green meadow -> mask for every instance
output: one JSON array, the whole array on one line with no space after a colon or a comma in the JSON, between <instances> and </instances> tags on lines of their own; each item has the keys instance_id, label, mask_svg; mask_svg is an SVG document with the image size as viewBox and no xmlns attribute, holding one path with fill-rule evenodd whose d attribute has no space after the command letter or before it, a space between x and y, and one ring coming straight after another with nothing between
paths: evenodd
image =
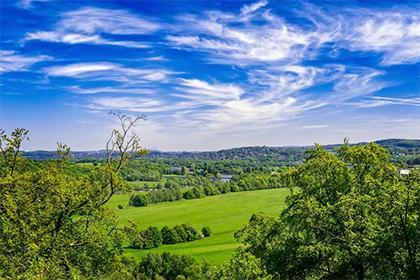
<instances>
[{"instance_id":1,"label":"green meadow","mask_svg":"<svg viewBox=\"0 0 420 280\"><path fill-rule=\"evenodd\" d=\"M139 258L150 252L162 252L166 251L177 254L185 254L194 257L198 260L205 260L217 264L227 261L239 244L234 237L234 232L246 224L253 213L263 212L270 215L277 216L284 205L285 198L290 191L287 189L270 189L264 190L231 193L190 200L183 200L172 202L165 202L143 207L128 207L129 195L118 194L113 197L109 203L110 208L116 209L121 224L126 224L130 220L137 222L143 229L153 225L161 228L166 225L171 226L183 223L190 223L195 227L200 229L204 226L210 226L213 232L211 236L200 240L190 242L167 245L163 245L158 248L147 250L125 248L125 253ZM125 209L117 209L118 204L124 205Z\"/></svg>"}]
</instances>

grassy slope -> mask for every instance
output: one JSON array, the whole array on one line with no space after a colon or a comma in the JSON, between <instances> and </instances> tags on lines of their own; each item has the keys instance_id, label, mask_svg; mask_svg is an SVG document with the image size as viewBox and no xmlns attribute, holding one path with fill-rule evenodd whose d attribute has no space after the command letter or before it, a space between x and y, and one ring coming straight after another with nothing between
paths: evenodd
<instances>
[{"instance_id":1,"label":"grassy slope","mask_svg":"<svg viewBox=\"0 0 420 280\"><path fill-rule=\"evenodd\" d=\"M272 189L244 192L232 193L192 200L185 200L173 202L167 202L140 208L130 207L116 210L120 218L120 223L126 223L130 219L135 221L145 228L151 225L157 226L160 228L166 225L171 226L187 222L192 223L196 228L200 228L204 226L210 226L213 231L212 236L201 240L191 242L169 245L164 245L158 248L150 250L142 250L126 249L126 253L138 257L144 256L149 251L157 252L170 251L171 253L186 254L195 257L199 260L205 259L210 262L215 264L224 262L229 259L233 251L238 245L237 241L233 237L234 232L242 226L246 224L250 217L253 213L262 212L272 215L278 215L284 204L284 200L289 191L286 189ZM118 204L127 205L129 195L116 195L110 202L110 207L116 209Z\"/></svg>"}]
</instances>

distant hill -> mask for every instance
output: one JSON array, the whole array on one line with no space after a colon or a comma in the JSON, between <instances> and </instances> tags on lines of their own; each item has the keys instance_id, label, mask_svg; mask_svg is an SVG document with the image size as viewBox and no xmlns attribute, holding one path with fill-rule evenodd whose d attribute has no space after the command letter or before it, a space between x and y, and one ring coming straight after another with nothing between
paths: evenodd
<instances>
[{"instance_id":1,"label":"distant hill","mask_svg":"<svg viewBox=\"0 0 420 280\"><path fill-rule=\"evenodd\" d=\"M265 162L276 161L295 163L303 160L305 152L314 146L289 146L279 147L257 146L245 147L226 149L215 151L193 152L172 152L152 151L145 158L159 159L157 158L168 159L205 160L248 160ZM410 164L420 164L420 140L400 139L384 139L375 142L389 150L393 160L401 162L408 162ZM77 151L73 152L74 160L100 160L105 158L106 150L100 150L98 151ZM41 160L50 159L56 157L55 152L49 151L28 151L23 154L30 159ZM325 148L331 150L342 144L336 144L334 145L324 145ZM357 143L351 145L359 145L367 143Z\"/></svg>"}]
</instances>

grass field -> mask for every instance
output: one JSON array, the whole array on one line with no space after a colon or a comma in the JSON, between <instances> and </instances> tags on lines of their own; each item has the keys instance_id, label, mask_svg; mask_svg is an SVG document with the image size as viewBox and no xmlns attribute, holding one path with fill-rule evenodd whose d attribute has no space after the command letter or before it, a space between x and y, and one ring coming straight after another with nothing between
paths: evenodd
<instances>
[{"instance_id":1,"label":"grass field","mask_svg":"<svg viewBox=\"0 0 420 280\"><path fill-rule=\"evenodd\" d=\"M123 209L117 209L117 205L121 204L125 206L128 203L129 195L115 195L108 205L116 210L120 218L120 223L126 224L129 219L138 222L143 229L152 225L160 228L166 225L171 226L178 224L190 222L195 227L200 229L204 226L210 226L213 231L212 236L199 240L191 242L168 245L164 245L158 248L147 250L125 249L126 253L133 256L140 257L146 255L148 251L155 252L162 252L166 251L178 254L185 254L194 257L198 260L206 260L214 264L222 263L229 259L235 248L239 245L233 236L234 232L246 224L250 217L254 213L263 212L270 215L276 216L284 206L284 200L289 191L286 189L272 189L268 190L263 190L233 193L207 197L201 199L174 201L176 202L166 202L144 207L126 207Z\"/></svg>"}]
</instances>

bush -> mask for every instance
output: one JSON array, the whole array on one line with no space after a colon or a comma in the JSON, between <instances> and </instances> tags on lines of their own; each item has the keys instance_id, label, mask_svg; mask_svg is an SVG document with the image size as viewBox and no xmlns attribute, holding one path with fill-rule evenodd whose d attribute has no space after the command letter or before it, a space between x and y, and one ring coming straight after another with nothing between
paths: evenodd
<instances>
[{"instance_id":1,"label":"bush","mask_svg":"<svg viewBox=\"0 0 420 280\"><path fill-rule=\"evenodd\" d=\"M142 232L141 235L144 241L143 248L143 249L147 249L154 248L158 247L162 245L162 240L163 240L161 232L159 231L157 227L152 226L147 229L147 230Z\"/></svg>"},{"instance_id":2,"label":"bush","mask_svg":"<svg viewBox=\"0 0 420 280\"><path fill-rule=\"evenodd\" d=\"M236 184L231 184L230 189L231 192L239 192L240 190L238 185Z\"/></svg>"},{"instance_id":3,"label":"bush","mask_svg":"<svg viewBox=\"0 0 420 280\"><path fill-rule=\"evenodd\" d=\"M130 197L129 204L131 206L137 207L146 206L149 204L149 198L147 195L143 194L135 194Z\"/></svg>"},{"instance_id":4,"label":"bush","mask_svg":"<svg viewBox=\"0 0 420 280\"><path fill-rule=\"evenodd\" d=\"M161 229L162 240L163 238L163 244L172 244L179 243L180 241L180 239L177 233L174 229L171 229L167 226L166 226Z\"/></svg>"},{"instance_id":5,"label":"bush","mask_svg":"<svg viewBox=\"0 0 420 280\"><path fill-rule=\"evenodd\" d=\"M206 226L202 228L201 231L204 237L208 237L211 236L212 232L211 228L207 226Z\"/></svg>"},{"instance_id":6,"label":"bush","mask_svg":"<svg viewBox=\"0 0 420 280\"><path fill-rule=\"evenodd\" d=\"M183 193L183 198L186 199L194 199L195 197L194 193L190 190L187 190L187 191Z\"/></svg>"},{"instance_id":7,"label":"bush","mask_svg":"<svg viewBox=\"0 0 420 280\"><path fill-rule=\"evenodd\" d=\"M138 279L145 279L143 278L139 277L144 275L150 277L146 279L203 279L201 275L201 268L197 261L189 256L177 255L173 255L169 253L165 252L160 255L152 253L147 254L140 262L137 270L140 274Z\"/></svg>"}]
</instances>

